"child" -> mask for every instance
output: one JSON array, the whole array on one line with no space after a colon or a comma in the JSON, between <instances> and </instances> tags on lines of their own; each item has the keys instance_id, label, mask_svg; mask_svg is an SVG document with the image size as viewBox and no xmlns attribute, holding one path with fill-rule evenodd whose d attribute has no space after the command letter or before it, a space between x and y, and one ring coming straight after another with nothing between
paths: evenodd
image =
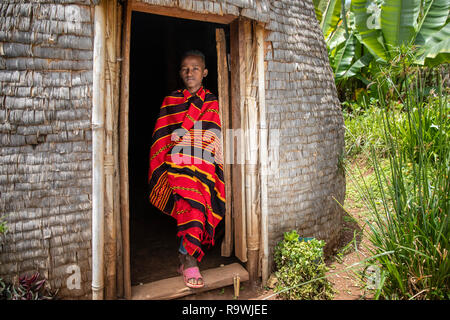
<instances>
[{"instance_id":1,"label":"child","mask_svg":"<svg viewBox=\"0 0 450 320\"><path fill-rule=\"evenodd\" d=\"M201 84L208 73L205 63L205 56L199 51L194 50L184 54L181 61L180 76L186 88L171 93L164 99L152 138L149 175L150 193L149 199L154 206L177 220L177 236L181 238L179 251L180 263L179 272L183 274L186 286L199 289L205 285L197 264L204 257L203 245L214 245L214 233L216 227L225 214L225 199L221 143L219 109L217 98Z\"/></svg>"}]
</instances>

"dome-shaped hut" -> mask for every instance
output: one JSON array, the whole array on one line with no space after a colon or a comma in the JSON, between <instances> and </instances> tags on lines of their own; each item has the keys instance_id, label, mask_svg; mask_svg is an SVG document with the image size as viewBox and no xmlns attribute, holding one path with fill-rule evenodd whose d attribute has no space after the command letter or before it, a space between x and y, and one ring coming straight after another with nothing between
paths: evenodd
<instances>
[{"instance_id":1,"label":"dome-shaped hut","mask_svg":"<svg viewBox=\"0 0 450 320\"><path fill-rule=\"evenodd\" d=\"M315 15L312 0L128 0L71 0L39 1L10 0L0 3L0 210L9 230L0 237L0 277L9 280L24 273L38 271L63 298L132 298L134 285L171 277L170 253L164 246L178 246L170 237L173 224L150 208L146 186L151 131L163 97L179 85L177 75L180 56L186 49L199 49L205 53L209 73L205 84L219 99L223 133L225 183L227 200L226 215L217 232L220 241L210 256L218 256L207 267L218 267L217 263L236 262L244 266L250 278L266 280L272 269L273 249L285 231L296 229L303 237L315 237L326 241L328 253L336 244L339 236L345 181L339 163L344 143L344 126L325 43Z\"/></svg>"}]
</instances>

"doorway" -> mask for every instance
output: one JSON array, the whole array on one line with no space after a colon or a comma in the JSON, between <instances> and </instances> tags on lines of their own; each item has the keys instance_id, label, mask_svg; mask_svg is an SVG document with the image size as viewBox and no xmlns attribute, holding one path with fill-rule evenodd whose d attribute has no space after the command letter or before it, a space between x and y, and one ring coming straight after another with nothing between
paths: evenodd
<instances>
[{"instance_id":1,"label":"doorway","mask_svg":"<svg viewBox=\"0 0 450 320\"><path fill-rule=\"evenodd\" d=\"M215 32L216 28L223 28L227 39L229 39L229 25L182 19L134 11L131 16L130 49L129 61L130 65L129 78L129 131L128 150L130 241L130 268L131 286L177 276L178 259L177 252L179 240L176 236L176 224L174 219L164 214L150 204L148 200L148 166L151 137L163 98L171 92L182 87L182 82L178 75L179 63L182 55L186 50L197 49L204 52L209 73L203 84L208 89L217 96L218 94L216 41ZM205 248L205 256L200 264L200 271L239 261L233 256L221 257L221 243L224 232L224 219L216 229L215 247Z\"/></svg>"}]
</instances>

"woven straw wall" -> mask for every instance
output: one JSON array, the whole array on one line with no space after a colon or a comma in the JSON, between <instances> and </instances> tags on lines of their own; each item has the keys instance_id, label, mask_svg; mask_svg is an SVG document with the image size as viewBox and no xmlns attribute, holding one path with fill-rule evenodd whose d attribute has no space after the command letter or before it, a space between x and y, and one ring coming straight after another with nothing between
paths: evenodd
<instances>
[{"instance_id":1,"label":"woven straw wall","mask_svg":"<svg viewBox=\"0 0 450 320\"><path fill-rule=\"evenodd\" d=\"M297 229L302 236L322 239L327 241L326 254L338 243L342 211L335 199L342 203L345 195L345 180L343 172L339 170L338 164L344 145L344 124L339 102L337 98L333 75L329 64L326 46L314 12L312 1L307 1L273 1L270 6L270 22L266 27L270 32L267 38L271 48L266 57L268 64L266 72L266 100L269 129L279 129L279 152L273 157L280 156L277 160L279 167L268 180L278 182L268 187L269 223L269 247L272 251L277 242L282 238L283 232Z\"/></svg>"},{"instance_id":2,"label":"woven straw wall","mask_svg":"<svg viewBox=\"0 0 450 320\"><path fill-rule=\"evenodd\" d=\"M0 277L10 279L20 274L38 271L48 279L52 288L60 288L60 296L68 295L65 282L72 272L71 266L75 264L80 267L81 287L70 291L70 297L83 296L90 292L91 188L91 109L93 29L93 17L89 1L59 1L58 5L49 1L26 1L19 0L0 2L0 214L6 217L9 231L0 241Z\"/></svg>"}]
</instances>

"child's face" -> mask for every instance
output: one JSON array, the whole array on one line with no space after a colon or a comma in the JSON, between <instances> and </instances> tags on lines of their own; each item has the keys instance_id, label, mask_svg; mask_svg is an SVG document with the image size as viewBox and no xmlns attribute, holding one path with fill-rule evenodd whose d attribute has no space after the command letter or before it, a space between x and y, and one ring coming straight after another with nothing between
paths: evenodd
<instances>
[{"instance_id":1,"label":"child's face","mask_svg":"<svg viewBox=\"0 0 450 320\"><path fill-rule=\"evenodd\" d=\"M201 58L197 56L188 56L182 61L180 71L180 76L189 92L192 94L198 91L199 88L201 87L203 78L207 76L208 72Z\"/></svg>"}]
</instances>

